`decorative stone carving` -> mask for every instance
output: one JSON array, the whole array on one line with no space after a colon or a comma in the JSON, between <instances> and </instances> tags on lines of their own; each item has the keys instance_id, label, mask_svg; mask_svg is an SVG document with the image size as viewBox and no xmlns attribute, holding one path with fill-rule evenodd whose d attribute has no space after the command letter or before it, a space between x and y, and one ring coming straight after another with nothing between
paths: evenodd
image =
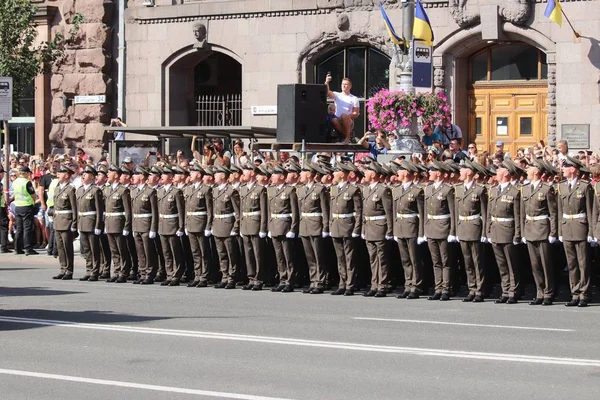
<instances>
[{"instance_id":1,"label":"decorative stone carving","mask_svg":"<svg viewBox=\"0 0 600 400\"><path fill-rule=\"evenodd\" d=\"M443 68L437 68L437 66L434 70L434 75L433 80L434 88L437 92L439 88L442 92L444 90L445 82L445 72Z\"/></svg>"},{"instance_id":2,"label":"decorative stone carving","mask_svg":"<svg viewBox=\"0 0 600 400\"><path fill-rule=\"evenodd\" d=\"M518 25L523 25L528 21L531 10L530 0L490 0L485 3L498 6L498 13L503 20ZM450 13L457 24L463 28L479 24L481 20L481 16L479 8L479 2L476 0L449 0Z\"/></svg>"},{"instance_id":3,"label":"decorative stone carving","mask_svg":"<svg viewBox=\"0 0 600 400\"><path fill-rule=\"evenodd\" d=\"M195 49L202 50L209 50L209 44L207 38L207 29L205 24L201 23L194 23L193 29L194 35L197 41L193 46Z\"/></svg>"},{"instance_id":4,"label":"decorative stone carving","mask_svg":"<svg viewBox=\"0 0 600 400\"><path fill-rule=\"evenodd\" d=\"M337 21L337 26L340 31L346 31L348 30L350 25L349 23L349 19L347 14L343 13L338 16Z\"/></svg>"},{"instance_id":5,"label":"decorative stone carving","mask_svg":"<svg viewBox=\"0 0 600 400\"><path fill-rule=\"evenodd\" d=\"M548 108L548 144L551 146L555 146L557 139L556 109L556 63L548 63L548 99L549 103Z\"/></svg>"}]
</instances>

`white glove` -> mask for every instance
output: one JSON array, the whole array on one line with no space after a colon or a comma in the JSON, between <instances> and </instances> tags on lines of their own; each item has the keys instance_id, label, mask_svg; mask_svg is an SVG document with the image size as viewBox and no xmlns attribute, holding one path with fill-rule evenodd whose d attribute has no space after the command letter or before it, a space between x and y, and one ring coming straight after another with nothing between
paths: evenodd
<instances>
[{"instance_id":1,"label":"white glove","mask_svg":"<svg viewBox=\"0 0 600 400\"><path fill-rule=\"evenodd\" d=\"M361 234L361 238L364 240L366 236L364 235L366 234Z\"/></svg>"},{"instance_id":2,"label":"white glove","mask_svg":"<svg viewBox=\"0 0 600 400\"><path fill-rule=\"evenodd\" d=\"M240 237L242 237L243 239L244 236L241 232L239 233Z\"/></svg>"},{"instance_id":3,"label":"white glove","mask_svg":"<svg viewBox=\"0 0 600 400\"><path fill-rule=\"evenodd\" d=\"M418 237L417 240L417 244L419 245L425 243L427 241L426 237Z\"/></svg>"},{"instance_id":4,"label":"white glove","mask_svg":"<svg viewBox=\"0 0 600 400\"><path fill-rule=\"evenodd\" d=\"M399 242L399 238L396 236L394 236L394 241Z\"/></svg>"},{"instance_id":5,"label":"white glove","mask_svg":"<svg viewBox=\"0 0 600 400\"><path fill-rule=\"evenodd\" d=\"M72 233L77 232L77 228L71 228L71 232L74 232Z\"/></svg>"},{"instance_id":6,"label":"white glove","mask_svg":"<svg viewBox=\"0 0 600 400\"><path fill-rule=\"evenodd\" d=\"M103 232L106 236L107 232L106 227Z\"/></svg>"},{"instance_id":7,"label":"white glove","mask_svg":"<svg viewBox=\"0 0 600 400\"><path fill-rule=\"evenodd\" d=\"M554 244L556 241L557 240L556 237L550 236L548 237L548 241L550 244Z\"/></svg>"},{"instance_id":8,"label":"white glove","mask_svg":"<svg viewBox=\"0 0 600 400\"><path fill-rule=\"evenodd\" d=\"M385 236L385 240L394 240L394 237L392 236Z\"/></svg>"},{"instance_id":9,"label":"white glove","mask_svg":"<svg viewBox=\"0 0 600 400\"><path fill-rule=\"evenodd\" d=\"M561 236L559 236L558 239L560 242L563 242L563 237Z\"/></svg>"},{"instance_id":10,"label":"white glove","mask_svg":"<svg viewBox=\"0 0 600 400\"><path fill-rule=\"evenodd\" d=\"M493 244L492 240L489 238L487 238L487 242L490 244Z\"/></svg>"},{"instance_id":11,"label":"white glove","mask_svg":"<svg viewBox=\"0 0 600 400\"><path fill-rule=\"evenodd\" d=\"M178 237L182 237L184 234L184 232L180 230L179 229L176 233L177 238Z\"/></svg>"},{"instance_id":12,"label":"white glove","mask_svg":"<svg viewBox=\"0 0 600 400\"><path fill-rule=\"evenodd\" d=\"M455 242L457 241L456 236L452 235L449 235L447 239L448 242L450 243Z\"/></svg>"},{"instance_id":13,"label":"white glove","mask_svg":"<svg viewBox=\"0 0 600 400\"><path fill-rule=\"evenodd\" d=\"M259 232L259 236L262 240L263 239L267 237L267 233L263 232Z\"/></svg>"},{"instance_id":14,"label":"white glove","mask_svg":"<svg viewBox=\"0 0 600 400\"><path fill-rule=\"evenodd\" d=\"M204 231L205 237L209 237L212 236L212 231L210 230L206 230Z\"/></svg>"},{"instance_id":15,"label":"white glove","mask_svg":"<svg viewBox=\"0 0 600 400\"><path fill-rule=\"evenodd\" d=\"M272 235L270 231L268 233L268 237L271 238L272 238Z\"/></svg>"},{"instance_id":16,"label":"white glove","mask_svg":"<svg viewBox=\"0 0 600 400\"><path fill-rule=\"evenodd\" d=\"M233 231L231 231L230 234L231 237L237 236L238 234L237 232Z\"/></svg>"},{"instance_id":17,"label":"white glove","mask_svg":"<svg viewBox=\"0 0 600 400\"><path fill-rule=\"evenodd\" d=\"M360 237L360 235L355 233L352 233L352 238L356 238Z\"/></svg>"},{"instance_id":18,"label":"white glove","mask_svg":"<svg viewBox=\"0 0 600 400\"><path fill-rule=\"evenodd\" d=\"M593 239L595 243L598 243L599 242L598 238L594 237Z\"/></svg>"},{"instance_id":19,"label":"white glove","mask_svg":"<svg viewBox=\"0 0 600 400\"><path fill-rule=\"evenodd\" d=\"M123 230L122 234L124 235L122 236L126 236L125 237L129 235L130 232L126 230Z\"/></svg>"},{"instance_id":20,"label":"white glove","mask_svg":"<svg viewBox=\"0 0 600 400\"><path fill-rule=\"evenodd\" d=\"M489 240L485 237L482 237L481 239L481 243L487 243L488 241Z\"/></svg>"},{"instance_id":21,"label":"white glove","mask_svg":"<svg viewBox=\"0 0 600 400\"><path fill-rule=\"evenodd\" d=\"M326 238L330 236L329 232L327 232L323 231L322 234L322 238Z\"/></svg>"},{"instance_id":22,"label":"white glove","mask_svg":"<svg viewBox=\"0 0 600 400\"><path fill-rule=\"evenodd\" d=\"M183 230L185 231L185 235L188 235L188 230L187 229Z\"/></svg>"},{"instance_id":23,"label":"white glove","mask_svg":"<svg viewBox=\"0 0 600 400\"><path fill-rule=\"evenodd\" d=\"M521 243L526 244L527 242L526 238L523 237L521 240Z\"/></svg>"},{"instance_id":24,"label":"white glove","mask_svg":"<svg viewBox=\"0 0 600 400\"><path fill-rule=\"evenodd\" d=\"M294 239L296 236L294 232L289 232L286 234L286 238L290 239Z\"/></svg>"},{"instance_id":25,"label":"white glove","mask_svg":"<svg viewBox=\"0 0 600 400\"><path fill-rule=\"evenodd\" d=\"M151 239L155 239L156 237L156 232L154 231L150 231L149 234L149 238Z\"/></svg>"},{"instance_id":26,"label":"white glove","mask_svg":"<svg viewBox=\"0 0 600 400\"><path fill-rule=\"evenodd\" d=\"M522 242L518 241L513 241L513 245L515 245L515 246L520 244Z\"/></svg>"},{"instance_id":27,"label":"white glove","mask_svg":"<svg viewBox=\"0 0 600 400\"><path fill-rule=\"evenodd\" d=\"M95 228L94 233L96 236L101 235L102 231L100 229L96 229Z\"/></svg>"}]
</instances>

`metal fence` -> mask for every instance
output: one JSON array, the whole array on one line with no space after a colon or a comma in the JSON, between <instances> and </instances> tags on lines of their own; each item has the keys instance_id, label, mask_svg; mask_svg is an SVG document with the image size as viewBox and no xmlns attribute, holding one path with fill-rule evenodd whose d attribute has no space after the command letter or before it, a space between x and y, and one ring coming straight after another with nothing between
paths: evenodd
<instances>
[{"instance_id":1,"label":"metal fence","mask_svg":"<svg viewBox=\"0 0 600 400\"><path fill-rule=\"evenodd\" d=\"M232 94L230 95L207 95L199 96L197 103L198 122L197 123L198 126L242 126L242 99L241 94Z\"/></svg>"}]
</instances>

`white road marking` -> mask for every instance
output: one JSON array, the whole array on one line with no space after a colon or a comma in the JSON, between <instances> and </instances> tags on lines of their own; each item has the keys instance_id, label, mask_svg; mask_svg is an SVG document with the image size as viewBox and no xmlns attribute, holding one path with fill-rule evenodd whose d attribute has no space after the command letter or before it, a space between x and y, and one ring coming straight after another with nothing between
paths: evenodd
<instances>
[{"instance_id":1,"label":"white road marking","mask_svg":"<svg viewBox=\"0 0 600 400\"><path fill-rule=\"evenodd\" d=\"M393 322L397 322L421 324L448 325L471 327L498 328L520 330L548 331L559 332L575 332L575 330L569 329L536 327L520 326L485 324L465 323L423 320L403 319L374 318L367 317L353 317L353 319L358 320Z\"/></svg>"},{"instance_id":2,"label":"white road marking","mask_svg":"<svg viewBox=\"0 0 600 400\"><path fill-rule=\"evenodd\" d=\"M0 369L0 374L16 376L20 376L54 380L67 381L91 384L139 389L164 392L186 394L194 395L217 398L235 399L246 400L292 400L290 399L269 397L232 393L214 391L191 389L154 385L108 380L72 376L34 372L8 369Z\"/></svg>"},{"instance_id":3,"label":"white road marking","mask_svg":"<svg viewBox=\"0 0 600 400\"><path fill-rule=\"evenodd\" d=\"M0 321L7 322L68 328L100 330L159 335L210 339L274 344L309 347L336 349L359 351L440 357L528 363L596 367L600 367L600 360L574 358L522 355L524 354L494 353L468 351L376 345L300 339L224 333L165 329L128 326L124 325L112 325L70 322L70 321L49 320L0 316Z\"/></svg>"}]
</instances>

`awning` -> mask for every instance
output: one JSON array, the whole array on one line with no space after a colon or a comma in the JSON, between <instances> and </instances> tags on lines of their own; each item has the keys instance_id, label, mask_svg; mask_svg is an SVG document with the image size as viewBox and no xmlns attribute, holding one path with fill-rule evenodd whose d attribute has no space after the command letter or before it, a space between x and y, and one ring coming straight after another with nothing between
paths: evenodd
<instances>
[{"instance_id":1,"label":"awning","mask_svg":"<svg viewBox=\"0 0 600 400\"><path fill-rule=\"evenodd\" d=\"M179 126L141 127L105 126L106 131L112 132L116 131L128 133L147 135L154 136L158 138L190 138L195 136L201 139L215 139L219 138L242 139L276 139L276 129L274 128L247 126Z\"/></svg>"}]
</instances>

